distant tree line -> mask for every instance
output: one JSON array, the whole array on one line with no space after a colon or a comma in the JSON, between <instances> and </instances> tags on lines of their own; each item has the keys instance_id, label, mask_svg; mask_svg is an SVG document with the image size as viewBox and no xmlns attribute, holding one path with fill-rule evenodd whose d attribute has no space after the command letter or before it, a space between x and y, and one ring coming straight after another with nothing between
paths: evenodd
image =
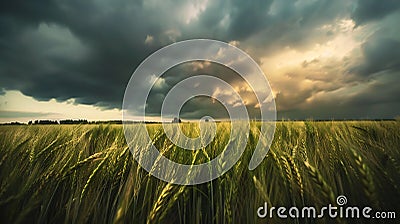
<instances>
[{"instance_id":1,"label":"distant tree line","mask_svg":"<svg viewBox=\"0 0 400 224\"><path fill-rule=\"evenodd\" d=\"M97 121L89 121L85 119L76 119L78 120L70 119L67 119L63 120L32 120L27 123L16 122L0 123L0 125L64 125L85 124L124 124L122 123L129 124L139 123L154 124L159 123L161 122L151 121L127 121L117 120Z\"/></svg>"},{"instance_id":2,"label":"distant tree line","mask_svg":"<svg viewBox=\"0 0 400 224\"><path fill-rule=\"evenodd\" d=\"M121 120L117 120L97 121L89 121L85 119L81 119L75 120L71 119L68 119L64 120L58 120L60 121L54 120L40 120L30 121L29 120L28 125L35 125L60 124L62 125L67 124L123 124L123 121ZM154 123L158 123L160 122L146 121L147 122L139 121L125 121L125 123L145 123L150 124ZM7 124L19 124L21 125L25 123L13 122Z\"/></svg>"},{"instance_id":3,"label":"distant tree line","mask_svg":"<svg viewBox=\"0 0 400 224\"><path fill-rule=\"evenodd\" d=\"M28 122L28 125L46 125L63 124L87 124L92 123L85 119L81 119L75 120L71 119L67 119L65 120L58 120L60 121L54 120L38 120L32 121L32 120ZM22 124L24 123L19 123Z\"/></svg>"},{"instance_id":4,"label":"distant tree line","mask_svg":"<svg viewBox=\"0 0 400 224\"><path fill-rule=\"evenodd\" d=\"M47 125L52 124L50 125L59 124L89 124L89 122L87 120L83 119L74 120L70 119L65 119L67 120L59 120L61 121L53 120L40 120L30 121L29 120L28 125Z\"/></svg>"},{"instance_id":5,"label":"distant tree line","mask_svg":"<svg viewBox=\"0 0 400 224\"><path fill-rule=\"evenodd\" d=\"M59 124L89 124L89 122L87 120L83 119L76 120L68 119L66 120L61 120L60 119Z\"/></svg>"},{"instance_id":6,"label":"distant tree line","mask_svg":"<svg viewBox=\"0 0 400 224\"><path fill-rule=\"evenodd\" d=\"M26 123L16 122L7 122L9 123L4 123L0 124L1 125L26 125Z\"/></svg>"}]
</instances>

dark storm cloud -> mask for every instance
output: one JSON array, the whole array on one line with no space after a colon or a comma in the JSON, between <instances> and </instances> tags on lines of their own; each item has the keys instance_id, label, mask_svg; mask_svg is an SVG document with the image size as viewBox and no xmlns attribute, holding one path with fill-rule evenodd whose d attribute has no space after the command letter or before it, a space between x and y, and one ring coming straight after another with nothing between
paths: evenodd
<instances>
[{"instance_id":1,"label":"dark storm cloud","mask_svg":"<svg viewBox=\"0 0 400 224\"><path fill-rule=\"evenodd\" d=\"M354 12L352 14L352 18L356 21L357 25L365 24L366 23L370 21L377 20L381 19L396 11L400 9L400 1L396 0L358 0L356 4Z\"/></svg>"},{"instance_id":2,"label":"dark storm cloud","mask_svg":"<svg viewBox=\"0 0 400 224\"><path fill-rule=\"evenodd\" d=\"M367 84L364 84L360 91L355 93L344 91L335 95L327 95L316 100L311 104L306 104L301 107L279 111L278 115L279 118L302 119L306 118L321 119L335 119L339 118L344 119L365 119L388 118L393 118L399 115L400 108L400 104L398 97L400 94L400 90L397 85L390 84L392 83L400 83L400 78L399 73L390 72Z\"/></svg>"},{"instance_id":3,"label":"dark storm cloud","mask_svg":"<svg viewBox=\"0 0 400 224\"><path fill-rule=\"evenodd\" d=\"M356 73L361 76L369 76L384 71L389 70L400 71L400 51L397 49L400 49L400 41L390 38L385 37L381 37L379 33L383 31L379 31L368 39L361 47L364 58L364 60L349 71Z\"/></svg>"},{"instance_id":4,"label":"dark storm cloud","mask_svg":"<svg viewBox=\"0 0 400 224\"><path fill-rule=\"evenodd\" d=\"M77 98L77 103L92 104L100 104L107 107L120 107L124 89L127 82L135 67L150 53L158 47L145 47L143 43L147 33L159 25L145 24L145 16L140 4L130 4L121 1L109 6L95 4L89 1L85 2L78 1L58 2L52 1L43 8L42 4L22 3L17 1L2 7L2 13L0 18L1 38L1 85L7 89L17 89L28 95L40 100L55 98L61 101L72 97Z\"/></svg>"},{"instance_id":5,"label":"dark storm cloud","mask_svg":"<svg viewBox=\"0 0 400 224\"><path fill-rule=\"evenodd\" d=\"M254 9L247 12L247 17L244 13L241 16L233 17L230 25L229 34L230 37L237 37L245 43L249 44L248 50L252 57L258 58L259 56L272 55L286 46L293 49L304 50L316 44L320 44L325 42L331 37L327 33L318 31L318 28L324 25L334 23L336 19L340 19L346 16L351 10L351 4L347 1L337 0L339 1L328 1L324 0L318 1L298 1L284 0L282 1L270 1L269 4L257 5ZM250 29L249 32L241 32L249 27L257 27L257 29ZM245 18L249 18L250 22L245 23L241 21ZM240 39L243 34L245 38Z\"/></svg>"},{"instance_id":6,"label":"dark storm cloud","mask_svg":"<svg viewBox=\"0 0 400 224\"><path fill-rule=\"evenodd\" d=\"M1 86L7 89L17 89L28 95L40 100L56 99L62 101L72 97L77 98L77 103L94 104L119 108L125 86L131 74L138 64L152 52L164 45L180 39L199 37L215 38L227 41L235 39L244 40L260 32L266 33L255 40L255 44L265 45L279 47L275 40L284 39L282 44L298 41L305 37L305 32L316 23L321 23L327 20L312 18L325 15L329 18L336 15L334 11L329 14L325 12L336 6L330 1L321 1L315 4L307 4L295 6L293 0L284 4L279 1L259 1L255 2L241 1L222 1L214 2L197 18L187 27L175 13L186 9L181 7L184 1L154 3L125 1L115 1L111 4L95 1L51 1L41 4L23 1L13 1L2 4L0 21L1 35ZM154 43L144 45L147 35L154 37ZM320 10L322 14L314 14Z\"/></svg>"},{"instance_id":7,"label":"dark storm cloud","mask_svg":"<svg viewBox=\"0 0 400 224\"><path fill-rule=\"evenodd\" d=\"M206 97L198 97L190 100L185 104L183 106L181 110L181 117L185 119L196 119L201 118L205 116L210 116L214 118L215 119L223 119L229 117L229 116L224 106L217 101L213 102L210 98Z\"/></svg>"},{"instance_id":8,"label":"dark storm cloud","mask_svg":"<svg viewBox=\"0 0 400 224\"><path fill-rule=\"evenodd\" d=\"M333 24L340 20L352 18L358 27L367 26L372 21L383 27L361 45L361 57L356 56L341 60L310 63L304 63L304 68L295 70L290 73L291 80L282 79L271 84L295 91L281 92L277 98L278 108L282 108L283 112L294 117L308 117L307 114L335 114L340 117L346 115L334 109L332 102L341 96L332 96L324 101L306 101L321 92L333 92L341 88L349 88L356 82L367 85L372 81L377 79L374 74L384 77L390 77L399 72L399 35L396 29L400 3L395 0L376 1L368 0L351 1L311 0L267 0L246 1L236 0L208 1L207 6L203 6L204 1L141 1L119 0L109 3L105 1L55 1L47 0L40 3L19 0L0 3L0 95L3 90L18 90L27 95L39 100L48 100L54 97L58 102L76 98L75 103L95 105L102 108L120 108L125 88L132 73L142 60L161 47L176 41L193 38L208 38L226 41L239 41L241 48L245 50L256 60L276 54L286 47L301 51L330 40L339 32L333 29L322 31L318 29L325 25ZM149 112L156 115L166 90L188 75L187 70L182 69L173 74L165 76L165 83L153 91L149 99ZM205 100L194 100L182 110L191 118L196 113L202 114L207 104ZM352 96L353 100L343 106L353 116L357 116L351 103L364 102L365 108L369 103L368 90ZM380 91L372 86L369 91L378 91L383 99L391 99L392 92ZM311 71L316 66L323 68L327 75ZM235 83L236 79L225 73L228 80ZM396 84L384 82L390 90ZM312 84L303 85L303 80L310 80Z\"/></svg>"},{"instance_id":9,"label":"dark storm cloud","mask_svg":"<svg viewBox=\"0 0 400 224\"><path fill-rule=\"evenodd\" d=\"M399 115L400 107L400 103L398 99L400 92L399 87L392 83L400 82L399 73L385 73L380 76L391 81L373 80L360 84L343 84L340 89L332 90L317 90L312 88L308 88L293 97L289 94L278 94L276 98L276 102L278 106L278 119L284 118L295 119L304 119L308 118L319 119L360 119L393 118ZM306 100L314 96L310 101Z\"/></svg>"}]
</instances>

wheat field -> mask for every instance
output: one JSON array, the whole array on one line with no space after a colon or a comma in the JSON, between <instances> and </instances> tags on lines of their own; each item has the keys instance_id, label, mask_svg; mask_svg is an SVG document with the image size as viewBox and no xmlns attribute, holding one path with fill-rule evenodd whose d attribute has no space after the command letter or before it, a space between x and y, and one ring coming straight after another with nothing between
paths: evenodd
<instances>
[{"instance_id":1,"label":"wheat field","mask_svg":"<svg viewBox=\"0 0 400 224\"><path fill-rule=\"evenodd\" d=\"M265 219L257 217L257 208L266 202L273 206L299 206L336 204L336 196L346 195L350 204L362 206L367 205L377 210L400 211L400 121L334 121L326 122L304 121L293 122L277 122L274 140L266 158L255 170L248 170L248 164L259 136L257 122L252 122L248 144L240 160L224 175L208 183L191 186L169 184L155 178L142 169L134 159L125 141L122 125L46 125L0 126L0 223L186 223L315 223L315 220L283 220L276 217ZM169 158L184 163L199 163L208 161L220 153L229 138L229 125L223 122L217 124L220 131L208 147L195 151L181 150L169 142L159 124L148 125L149 132L156 147ZM191 123L182 123L181 128L186 135L196 135L198 129ZM343 223L363 222L363 220L333 220L321 219L316 221L322 223L335 221Z\"/></svg>"}]
</instances>

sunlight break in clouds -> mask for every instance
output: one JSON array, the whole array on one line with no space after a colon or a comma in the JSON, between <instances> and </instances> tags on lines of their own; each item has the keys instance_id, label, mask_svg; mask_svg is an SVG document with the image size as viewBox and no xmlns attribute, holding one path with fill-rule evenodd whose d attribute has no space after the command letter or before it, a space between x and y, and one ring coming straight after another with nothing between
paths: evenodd
<instances>
[{"instance_id":1,"label":"sunlight break in clouds","mask_svg":"<svg viewBox=\"0 0 400 224\"><path fill-rule=\"evenodd\" d=\"M121 110L116 109L108 110L101 110L100 108L90 105L75 104L75 100L71 99L63 102L58 102L54 99L47 101L38 101L30 97L24 95L18 91L6 91L5 95L0 95L0 122L8 122L15 121L28 122L29 120L44 119L56 120L71 119L86 119L90 121L105 120L121 120L122 115Z\"/></svg>"}]
</instances>

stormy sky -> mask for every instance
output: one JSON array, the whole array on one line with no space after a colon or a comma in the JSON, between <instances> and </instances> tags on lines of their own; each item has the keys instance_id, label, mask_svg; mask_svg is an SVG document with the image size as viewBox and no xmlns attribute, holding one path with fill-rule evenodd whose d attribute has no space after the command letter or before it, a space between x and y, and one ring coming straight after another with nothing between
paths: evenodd
<instances>
[{"instance_id":1,"label":"stormy sky","mask_svg":"<svg viewBox=\"0 0 400 224\"><path fill-rule=\"evenodd\" d=\"M208 38L229 42L245 51L259 64L269 81L275 97L278 118L307 119L393 118L400 115L400 87L400 31L397 24L400 19L400 1L394 0L259 0L255 1L227 0L216 1L206 0L184 1L180 0L146 1L119 0L57 1L44 0L40 2L16 0L0 2L0 121L52 118L120 119L120 111L126 85L136 67L149 55L162 47L178 41L196 38ZM214 115L223 117L225 112L216 105L210 108L210 100L200 98L186 104L181 117L193 118L217 111L223 111ZM153 91L149 99L149 114L157 116L157 106L166 92L167 88ZM186 77L188 64L165 75L168 81L164 86L169 88L177 77ZM232 82L238 80L226 70L223 74ZM222 70L216 66L214 70L203 70L198 73L211 73Z\"/></svg>"}]
</instances>

